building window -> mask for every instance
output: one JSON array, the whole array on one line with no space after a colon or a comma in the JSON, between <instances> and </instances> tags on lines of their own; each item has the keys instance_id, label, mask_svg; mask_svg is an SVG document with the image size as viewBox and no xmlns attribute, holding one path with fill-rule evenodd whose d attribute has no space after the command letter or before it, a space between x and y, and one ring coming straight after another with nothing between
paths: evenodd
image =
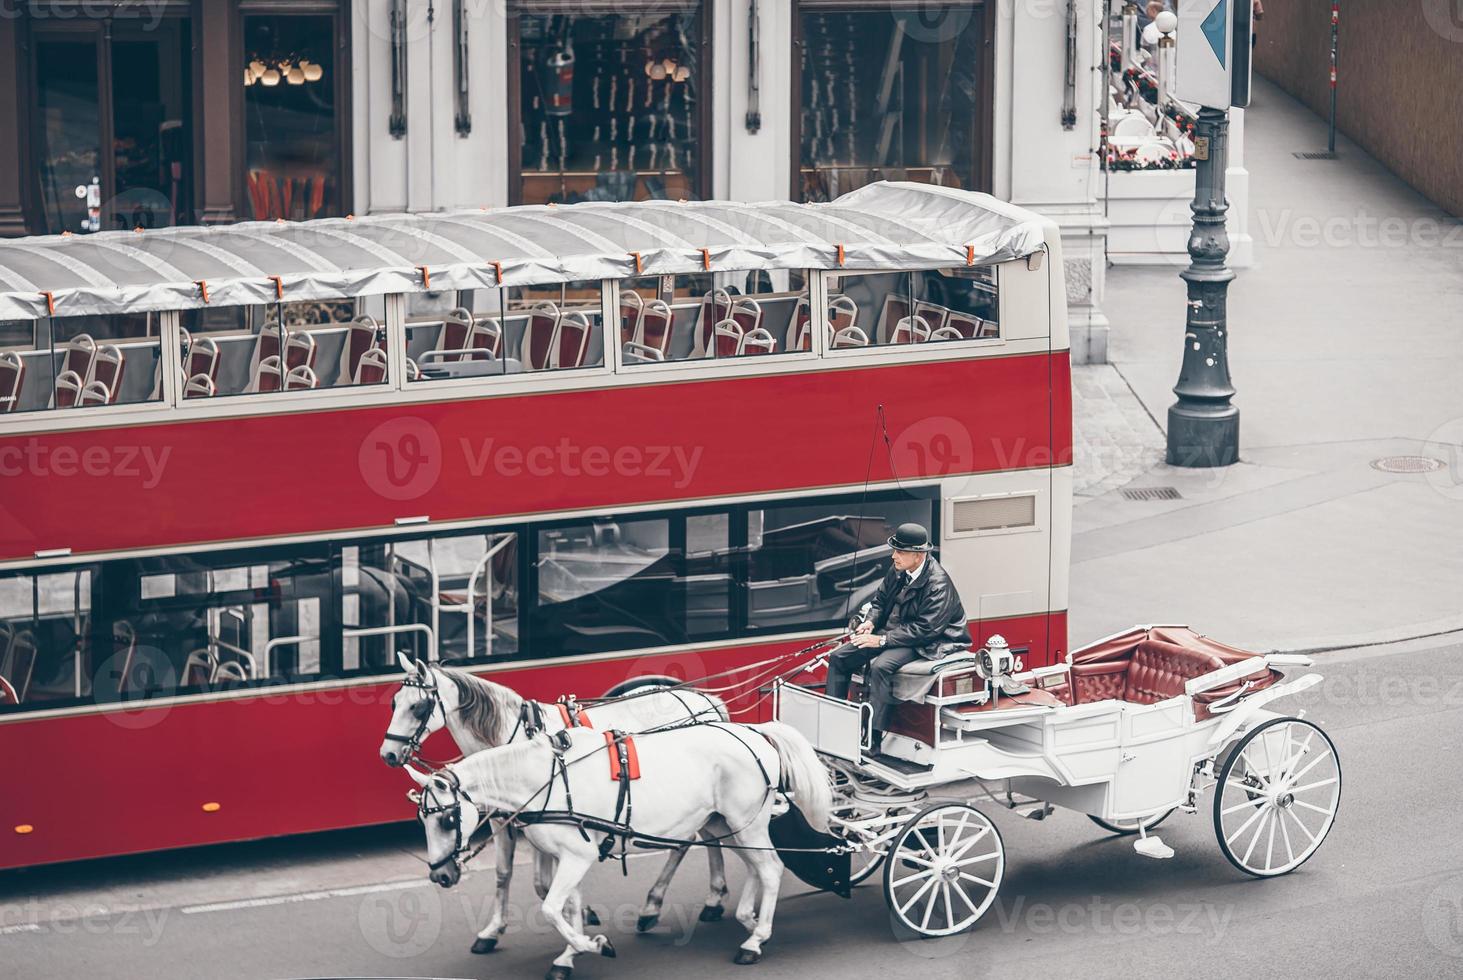
<instances>
[{"instance_id":1,"label":"building window","mask_svg":"<svg viewBox=\"0 0 1463 980\"><path fill-rule=\"evenodd\" d=\"M265 14L243 16L246 201L245 212L250 218L299 220L342 214L344 195L340 176L348 165L343 129L344 74L336 54L340 18L330 14Z\"/></svg>"},{"instance_id":2,"label":"building window","mask_svg":"<svg viewBox=\"0 0 1463 980\"><path fill-rule=\"evenodd\" d=\"M79 17L33 21L34 153L36 208L42 233L85 233L103 230L160 227L193 222L191 21L186 17L164 16L155 23L121 10L103 31L101 21Z\"/></svg>"},{"instance_id":3,"label":"building window","mask_svg":"<svg viewBox=\"0 0 1463 980\"><path fill-rule=\"evenodd\" d=\"M709 157L705 123L709 85L709 20L700 2L659 5L632 2L607 13L557 3L526 0L510 20L510 72L516 72L515 127L521 149L510 190L514 203L704 198L708 193Z\"/></svg>"},{"instance_id":4,"label":"building window","mask_svg":"<svg viewBox=\"0 0 1463 980\"><path fill-rule=\"evenodd\" d=\"M794 94L794 118L800 128L794 197L806 201L828 201L864 184L883 179L903 179L976 190L987 189L990 139L991 55L988 43L989 3L872 3L849 0L802 0L795 13L801 56Z\"/></svg>"}]
</instances>

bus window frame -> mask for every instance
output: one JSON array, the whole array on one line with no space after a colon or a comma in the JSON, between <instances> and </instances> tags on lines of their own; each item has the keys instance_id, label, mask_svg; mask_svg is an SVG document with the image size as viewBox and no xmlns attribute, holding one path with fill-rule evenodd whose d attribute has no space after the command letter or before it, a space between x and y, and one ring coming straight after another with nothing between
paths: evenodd
<instances>
[{"instance_id":1,"label":"bus window frame","mask_svg":"<svg viewBox=\"0 0 1463 980\"><path fill-rule=\"evenodd\" d=\"M1006 346L1009 342L1004 326L1006 322L1005 293L1000 286L1000 268L1005 263L990 263L995 283L998 323L1003 328L999 336L992 338L967 338L930 344L880 344L874 336L866 347L826 348L828 358L839 360L867 356L868 352L877 351L896 360L929 360L933 351L973 351ZM819 275L825 300L821 309L826 323L826 300L830 278L894 274L905 275L929 272L941 272L952 267L946 265L891 270L855 268L823 271Z\"/></svg>"},{"instance_id":2,"label":"bus window frame","mask_svg":"<svg viewBox=\"0 0 1463 980\"><path fill-rule=\"evenodd\" d=\"M820 301L820 294L825 296L823 274L813 269L805 269L811 317L812 349L808 351L778 351L771 355L741 356L723 358L689 357L661 362L625 362L618 331L621 279L604 280L613 287L613 301L606 306L615 311L615 330L613 336L607 335L607 342L613 338L614 374L627 377L651 377L688 371L688 365L697 365L709 378L750 373L747 368L764 363L783 364L816 361L823 357L826 316L826 305ZM774 270L793 272L801 270L789 268ZM751 271L747 270L715 270L720 271Z\"/></svg>"}]
</instances>

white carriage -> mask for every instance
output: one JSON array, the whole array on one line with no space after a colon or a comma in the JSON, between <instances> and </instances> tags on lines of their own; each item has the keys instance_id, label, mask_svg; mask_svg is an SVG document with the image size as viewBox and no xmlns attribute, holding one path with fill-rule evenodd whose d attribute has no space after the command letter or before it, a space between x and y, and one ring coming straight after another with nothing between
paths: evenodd
<instances>
[{"instance_id":1,"label":"white carriage","mask_svg":"<svg viewBox=\"0 0 1463 980\"><path fill-rule=\"evenodd\" d=\"M804 733L835 772L839 795L834 831L851 853L850 885L882 869L887 902L897 919L919 936L950 935L972 927L989 910L1004 876L1006 857L999 830L971 801L978 797L1039 820L1058 806L1082 812L1111 833L1136 834L1135 851L1157 859L1173 853L1152 830L1176 808L1197 813L1201 795L1213 786L1212 818L1220 849L1236 868L1260 878L1295 870L1317 850L1333 824L1340 797L1341 772L1334 744L1313 722L1269 710L1271 702L1319 683L1316 673L1287 678L1281 669L1309 666L1310 659L1293 655L1257 655L1214 642L1184 627L1138 627L1073 652L1064 664L1027 671L997 636L980 649L901 670L896 693L903 699L877 756L868 752L866 705L834 699L789 680L776 685L776 717Z\"/></svg>"}]
</instances>

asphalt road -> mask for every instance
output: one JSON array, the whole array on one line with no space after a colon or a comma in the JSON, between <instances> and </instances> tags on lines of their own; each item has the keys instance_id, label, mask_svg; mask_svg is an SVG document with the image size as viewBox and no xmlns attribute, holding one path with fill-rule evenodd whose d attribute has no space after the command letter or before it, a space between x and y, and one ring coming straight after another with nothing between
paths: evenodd
<instances>
[{"instance_id":1,"label":"asphalt road","mask_svg":"<svg viewBox=\"0 0 1463 980\"><path fill-rule=\"evenodd\" d=\"M1434 642L1322 655L1325 683L1291 702L1332 734L1344 767L1344 791L1337 825L1318 854L1294 875L1267 881L1250 880L1229 866L1215 844L1206 798L1198 815L1173 815L1160 832L1178 854L1165 862L1138 857L1127 839L1109 838L1080 815L1060 811L1041 823L990 810L1006 841L1009 865L1000 899L974 931L948 940L898 941L877 882L858 888L851 900L813 893L788 877L765 958L759 966L735 967L730 959L745 933L735 921L696 923L705 877L704 862L693 854L673 887L659 928L643 936L633 932L640 901L660 858L632 860L628 879L609 863L592 870L584 891L620 952L615 960L581 955L575 975L586 978L875 976L969 977L1455 977L1463 975L1463 834L1459 834L1460 752L1463 748L1463 644ZM25 977L268 978L341 976L400 977L539 977L563 945L536 908L527 867L520 868L511 929L498 953L476 957L467 951L494 877L486 865L448 892L425 883L416 828L401 827L0 874L0 974ZM733 868L734 894L743 877Z\"/></svg>"}]
</instances>

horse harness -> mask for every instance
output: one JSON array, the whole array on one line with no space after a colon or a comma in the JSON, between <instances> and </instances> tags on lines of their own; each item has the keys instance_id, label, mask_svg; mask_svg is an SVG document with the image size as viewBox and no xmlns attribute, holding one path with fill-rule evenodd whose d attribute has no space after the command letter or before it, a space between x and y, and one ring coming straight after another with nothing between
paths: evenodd
<instances>
[{"instance_id":1,"label":"horse harness","mask_svg":"<svg viewBox=\"0 0 1463 980\"><path fill-rule=\"evenodd\" d=\"M634 736L617 730L604 731L605 749L609 756L609 776L619 784L613 816L609 819L583 814L575 809L568 774L568 766L598 754L598 750L577 760L565 761L564 754L572 743L566 729L549 738L552 751L549 777L543 788L530 797L529 803L541 793L545 793L543 807L534 812L521 807L516 813L493 813L492 817L516 825L554 824L575 826L585 842L590 842L590 831L605 834L599 846L599 861L605 861L615 853L617 841L622 873L627 875L628 848L631 842L643 849L678 849L698 842L643 833L633 828L633 797L631 782L641 777ZM720 724L710 722L708 726L724 731L747 749L762 775L765 783L764 799L775 791L786 792L781 781L772 779L757 752L734 732ZM556 781L564 787L565 809L548 809L553 786ZM727 837L734 836L734 832L706 842L716 843Z\"/></svg>"},{"instance_id":2,"label":"horse harness","mask_svg":"<svg viewBox=\"0 0 1463 980\"><path fill-rule=\"evenodd\" d=\"M456 773L449 766L435 773L446 781L453 794L451 804L438 804L430 792L430 784L420 790L418 798L418 817L424 824L429 818L437 817L440 825L454 832L454 848L445 857L435 862L428 862L429 871L434 872L453 862L462 867L485 848L492 839L491 816L485 808L472 799L462 786ZM479 826L487 826L488 832L482 843L473 848L470 839L464 839L459 809L462 802L470 804L478 811L480 818Z\"/></svg>"},{"instance_id":3,"label":"horse harness","mask_svg":"<svg viewBox=\"0 0 1463 980\"><path fill-rule=\"evenodd\" d=\"M385 740L403 743L406 747L403 764L408 763L417 756L425 739L432 715L440 708L442 703L436 674L429 669L424 673L432 679L430 684L411 673L402 682L402 688L411 687L424 691L424 696L412 706L412 713L417 719L417 726L410 735L401 735L388 730L384 736ZM444 725L446 720L444 711Z\"/></svg>"}]
</instances>

